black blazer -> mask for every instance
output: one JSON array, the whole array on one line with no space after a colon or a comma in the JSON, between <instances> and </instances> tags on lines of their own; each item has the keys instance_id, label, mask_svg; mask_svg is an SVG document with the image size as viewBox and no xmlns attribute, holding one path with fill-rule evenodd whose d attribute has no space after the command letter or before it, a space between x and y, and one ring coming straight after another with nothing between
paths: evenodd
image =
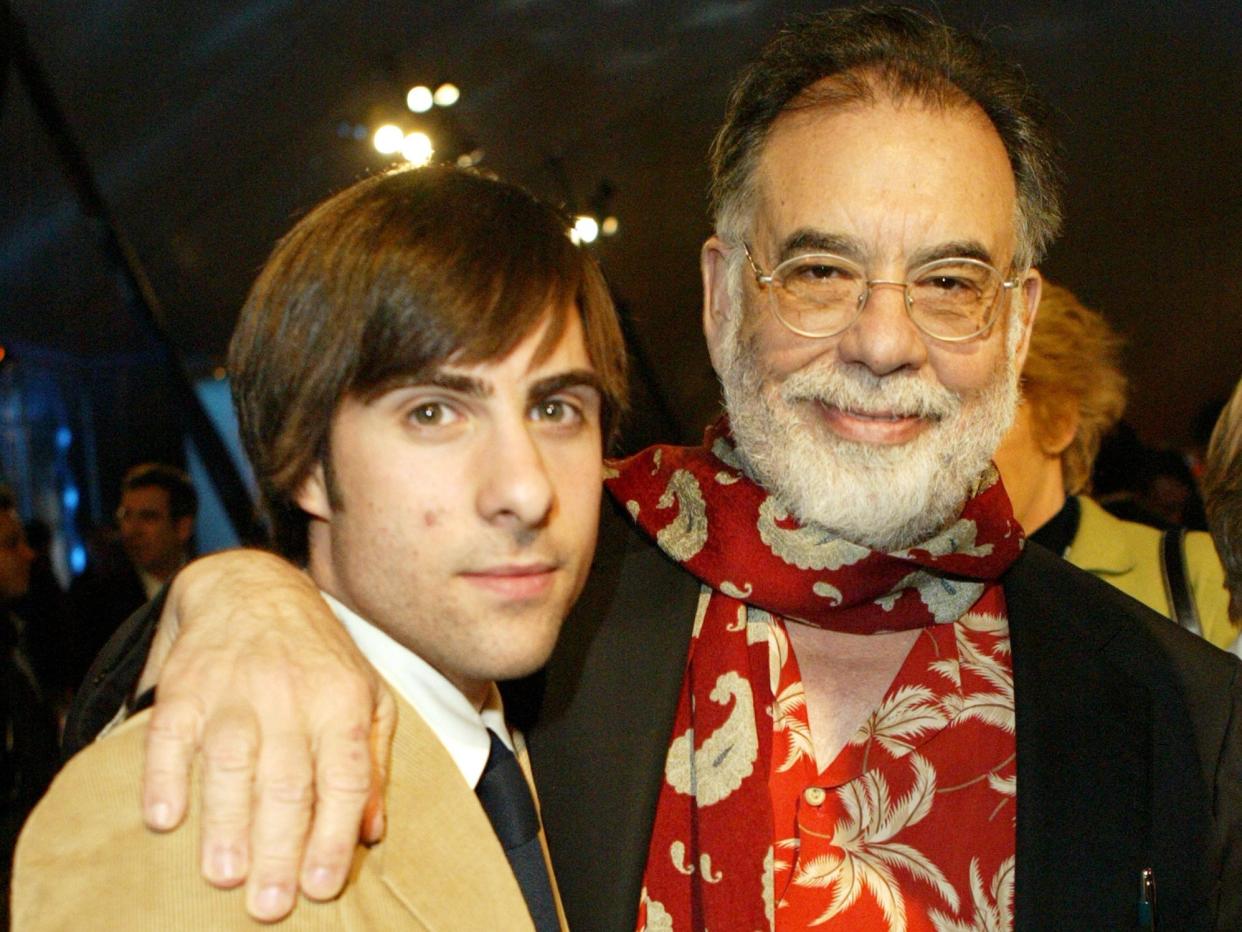
<instances>
[{"instance_id":1,"label":"black blazer","mask_svg":"<svg viewBox=\"0 0 1242 932\"><path fill-rule=\"evenodd\" d=\"M1013 657L1018 755L1016 929L1103 930L1136 928L1140 870L1155 870L1159 929L1242 929L1242 664L1033 543L1004 577ZM550 849L571 929L628 932L634 927L651 828L699 591L698 582L666 558L612 506L605 505L592 575L544 672L504 687L508 715L526 733ZM159 608L158 599L127 622L94 664L65 729L67 755L83 745L112 717L140 674Z\"/></svg>"},{"instance_id":2,"label":"black blazer","mask_svg":"<svg viewBox=\"0 0 1242 932\"><path fill-rule=\"evenodd\" d=\"M1159 929L1242 929L1242 664L1035 544L1029 544L1004 579L1013 657L1017 746L1016 929L1111 930L1137 927L1140 871L1155 870ZM654 814L699 591L698 583L660 553L625 517L606 505L592 575L542 676L505 692L509 716L526 731L554 866L571 929L628 930L634 926Z\"/></svg>"}]
</instances>

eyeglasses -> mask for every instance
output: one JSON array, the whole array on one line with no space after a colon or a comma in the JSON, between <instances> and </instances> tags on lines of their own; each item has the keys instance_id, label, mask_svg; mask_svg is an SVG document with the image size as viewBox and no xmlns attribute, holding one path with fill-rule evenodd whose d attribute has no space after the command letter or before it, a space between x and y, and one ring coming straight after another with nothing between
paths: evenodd
<instances>
[{"instance_id":1,"label":"eyeglasses","mask_svg":"<svg viewBox=\"0 0 1242 932\"><path fill-rule=\"evenodd\" d=\"M795 333L810 338L825 338L844 332L859 318L874 287L889 286L903 289L907 314L915 326L926 335L945 342L966 342L987 330L996 319L1001 295L1014 289L1022 280L1018 277L1006 280L998 270L983 261L967 258L949 258L932 261L911 271L906 281L868 279L862 267L847 258L825 253L801 255L785 260L767 274L756 264L748 245L742 244L758 284L769 292L771 310L783 326Z\"/></svg>"}]
</instances>

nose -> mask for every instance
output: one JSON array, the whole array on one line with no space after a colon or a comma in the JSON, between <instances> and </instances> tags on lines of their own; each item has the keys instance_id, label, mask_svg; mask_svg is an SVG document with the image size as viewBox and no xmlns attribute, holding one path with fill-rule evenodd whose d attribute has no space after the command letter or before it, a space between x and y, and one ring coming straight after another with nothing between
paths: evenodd
<instances>
[{"instance_id":1,"label":"nose","mask_svg":"<svg viewBox=\"0 0 1242 932\"><path fill-rule=\"evenodd\" d=\"M482 479L478 490L477 505L480 515L490 523L516 530L536 528L546 523L554 502L555 493L542 450L529 421L523 419L520 423L497 425L490 442L480 451Z\"/></svg>"},{"instance_id":2,"label":"nose","mask_svg":"<svg viewBox=\"0 0 1242 932\"><path fill-rule=\"evenodd\" d=\"M905 368L917 370L927 361L926 344L907 312L905 284L901 282L881 279L871 281L863 308L857 319L841 336L838 351L841 360L861 364L877 376L889 375Z\"/></svg>"}]
</instances>

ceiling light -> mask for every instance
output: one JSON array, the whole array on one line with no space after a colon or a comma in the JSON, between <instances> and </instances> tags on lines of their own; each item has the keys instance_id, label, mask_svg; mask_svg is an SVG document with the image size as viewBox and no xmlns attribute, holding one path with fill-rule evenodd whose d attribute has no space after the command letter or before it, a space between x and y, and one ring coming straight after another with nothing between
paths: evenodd
<instances>
[{"instance_id":1,"label":"ceiling light","mask_svg":"<svg viewBox=\"0 0 1242 932\"><path fill-rule=\"evenodd\" d=\"M393 124L385 124L377 129L373 136L373 145L378 152L385 155L392 155L401 150L405 135L401 128Z\"/></svg>"},{"instance_id":2,"label":"ceiling light","mask_svg":"<svg viewBox=\"0 0 1242 932\"><path fill-rule=\"evenodd\" d=\"M451 83L443 83L434 91L433 100L435 105L441 107L451 107L460 99L460 91L458 87Z\"/></svg>"},{"instance_id":3,"label":"ceiling light","mask_svg":"<svg viewBox=\"0 0 1242 932\"><path fill-rule=\"evenodd\" d=\"M429 111L432 107L434 102L432 90L425 86L420 85L411 88L407 94L406 100L408 108L414 113L423 113Z\"/></svg>"}]
</instances>

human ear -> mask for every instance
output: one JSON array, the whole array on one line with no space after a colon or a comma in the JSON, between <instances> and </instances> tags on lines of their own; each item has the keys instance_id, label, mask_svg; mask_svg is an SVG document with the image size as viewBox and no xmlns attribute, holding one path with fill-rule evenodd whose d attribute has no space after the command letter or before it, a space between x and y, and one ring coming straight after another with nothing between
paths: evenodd
<instances>
[{"instance_id":1,"label":"human ear","mask_svg":"<svg viewBox=\"0 0 1242 932\"><path fill-rule=\"evenodd\" d=\"M1050 406L1041 420L1039 442L1041 448L1046 455L1059 457L1074 440L1080 423L1080 414L1077 404L1067 399L1063 399Z\"/></svg>"},{"instance_id":2,"label":"human ear","mask_svg":"<svg viewBox=\"0 0 1242 932\"><path fill-rule=\"evenodd\" d=\"M1015 352L1015 370L1021 373L1029 347L1030 338L1037 312L1042 289L1042 277L1037 269L1031 268L1027 273L1019 286L1022 294L1022 319L1015 325L1023 327L1023 332Z\"/></svg>"},{"instance_id":3,"label":"human ear","mask_svg":"<svg viewBox=\"0 0 1242 932\"><path fill-rule=\"evenodd\" d=\"M726 324L730 317L737 309L733 308L728 286L728 256L731 248L717 236L712 236L702 245L700 261L703 290L703 327L710 358L714 369L719 374L721 369L722 338L727 329Z\"/></svg>"},{"instance_id":4,"label":"human ear","mask_svg":"<svg viewBox=\"0 0 1242 932\"><path fill-rule=\"evenodd\" d=\"M295 503L311 517L326 521L331 519L332 510L322 461L318 462L303 481L294 496Z\"/></svg>"}]
</instances>

